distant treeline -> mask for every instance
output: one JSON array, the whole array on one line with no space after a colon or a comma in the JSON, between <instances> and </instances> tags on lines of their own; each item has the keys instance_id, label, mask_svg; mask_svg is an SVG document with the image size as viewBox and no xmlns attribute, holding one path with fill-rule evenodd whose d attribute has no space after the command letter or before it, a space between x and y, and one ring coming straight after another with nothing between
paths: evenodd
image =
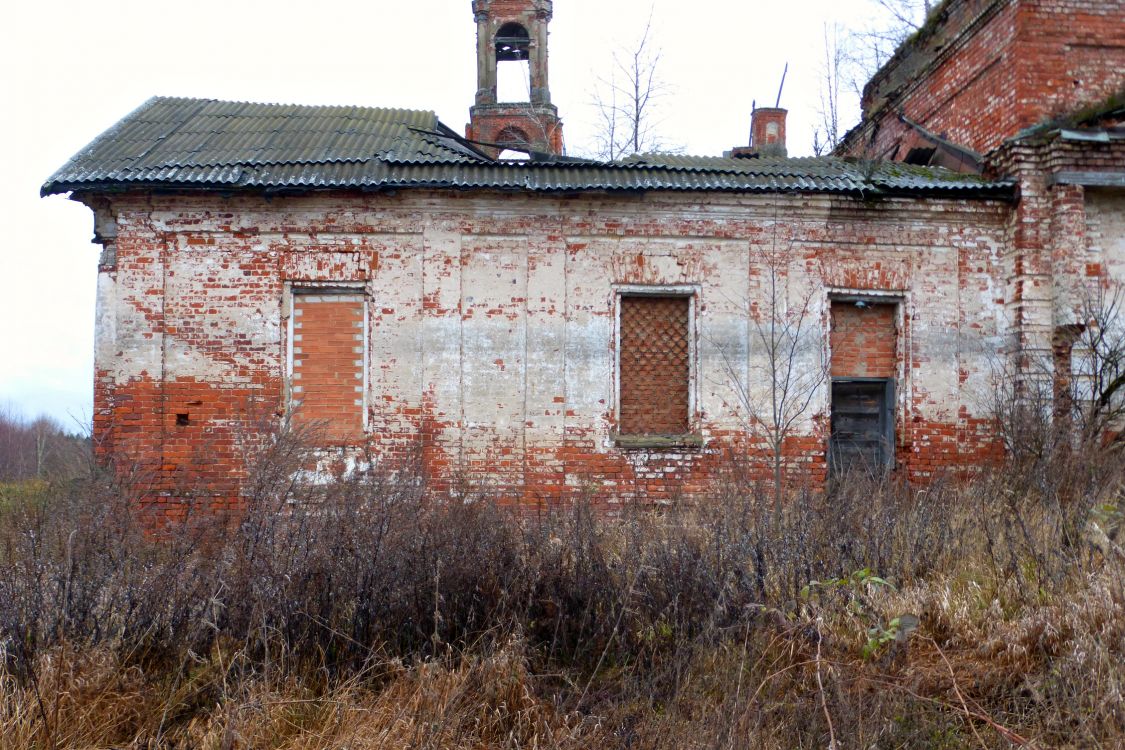
<instances>
[{"instance_id":1,"label":"distant treeline","mask_svg":"<svg viewBox=\"0 0 1125 750\"><path fill-rule=\"evenodd\" d=\"M62 424L48 416L26 419L10 407L0 407L0 482L18 481L38 478L45 479L63 479L78 476L89 467L90 437L66 430Z\"/></svg>"}]
</instances>

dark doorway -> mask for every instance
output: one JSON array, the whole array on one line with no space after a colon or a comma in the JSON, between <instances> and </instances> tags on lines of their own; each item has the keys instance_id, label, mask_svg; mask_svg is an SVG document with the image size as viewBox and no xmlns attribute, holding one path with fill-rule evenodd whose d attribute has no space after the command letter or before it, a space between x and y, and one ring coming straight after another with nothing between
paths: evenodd
<instances>
[{"instance_id":1,"label":"dark doorway","mask_svg":"<svg viewBox=\"0 0 1125 750\"><path fill-rule=\"evenodd\" d=\"M894 463L894 435L893 412L894 396L893 379L857 379L835 378L832 383L832 403L829 459L832 472L837 475L858 471L873 475L880 474L890 469Z\"/></svg>"}]
</instances>

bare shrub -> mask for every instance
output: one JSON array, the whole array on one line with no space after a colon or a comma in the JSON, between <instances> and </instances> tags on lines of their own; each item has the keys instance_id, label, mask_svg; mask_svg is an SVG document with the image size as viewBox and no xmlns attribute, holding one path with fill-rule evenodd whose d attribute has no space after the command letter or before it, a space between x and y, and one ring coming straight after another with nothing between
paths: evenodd
<instances>
[{"instance_id":1,"label":"bare shrub","mask_svg":"<svg viewBox=\"0 0 1125 750\"><path fill-rule=\"evenodd\" d=\"M1120 681L1125 665L1119 621L1125 556L1120 546L1122 467L1099 453L1053 464L1078 476L1028 479L1018 463L966 481L939 481L921 489L890 480L849 479L823 491L797 488L778 515L771 482L750 481L733 460L709 501L648 511L636 506L609 520L581 501L534 518L508 511L485 493L438 497L409 466L386 471L362 457L331 479L309 470L323 459L300 435L282 434L261 443L239 515L223 519L190 510L178 526L154 533L127 499L139 490L100 478L50 487L0 513L0 731L12 747L146 746L151 747L823 747L833 741L864 747L997 746L1032 737L1053 745L1110 746L1121 739ZM1085 491L1058 501L1064 483ZM206 509L207 497L183 499Z\"/></svg>"}]
</instances>

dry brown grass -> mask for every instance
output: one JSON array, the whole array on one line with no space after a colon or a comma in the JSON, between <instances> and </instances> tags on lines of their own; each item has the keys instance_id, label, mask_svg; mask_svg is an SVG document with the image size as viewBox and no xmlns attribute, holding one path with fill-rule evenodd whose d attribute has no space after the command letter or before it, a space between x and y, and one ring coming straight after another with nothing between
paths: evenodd
<instances>
[{"instance_id":1,"label":"dry brown grass","mask_svg":"<svg viewBox=\"0 0 1125 750\"><path fill-rule=\"evenodd\" d=\"M661 511L634 509L613 520L597 517L583 503L537 519L514 516L481 496L471 502L434 499L411 477L356 477L313 489L289 482L301 451L276 445L259 464L248 513L236 524L189 523L167 538L143 534L125 498L133 491L94 481L50 487L0 514L0 746L7 748L824 748L1116 747L1125 742L1125 604L1120 455L1043 456L969 481L915 488L893 483L852 483L792 498L782 518L774 518L770 490L728 477L710 502Z\"/></svg>"},{"instance_id":2,"label":"dry brown grass","mask_svg":"<svg viewBox=\"0 0 1125 750\"><path fill-rule=\"evenodd\" d=\"M328 687L290 673L230 681L228 660L218 652L194 665L185 679L169 681L169 674L147 674L137 667L125 667L103 648L84 655L67 654L64 674L56 674L60 660L44 658L38 675L53 687L43 706L50 720L40 717L34 688L7 683L1 723L4 747L80 747L273 748L461 748L588 747L599 740L599 727L581 715L564 713L536 694L521 645L514 642L493 653L426 662L409 669L396 662L380 665L380 673L353 677Z\"/></svg>"}]
</instances>

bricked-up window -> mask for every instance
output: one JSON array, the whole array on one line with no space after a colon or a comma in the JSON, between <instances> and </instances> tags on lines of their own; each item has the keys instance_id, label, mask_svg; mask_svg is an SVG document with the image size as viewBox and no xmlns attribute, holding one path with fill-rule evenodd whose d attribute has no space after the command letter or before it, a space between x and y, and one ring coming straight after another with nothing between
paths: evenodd
<instances>
[{"instance_id":1,"label":"bricked-up window","mask_svg":"<svg viewBox=\"0 0 1125 750\"><path fill-rule=\"evenodd\" d=\"M897 305L862 301L833 301L831 305L831 373L833 377L851 377L894 378L897 370Z\"/></svg>"},{"instance_id":2,"label":"bricked-up window","mask_svg":"<svg viewBox=\"0 0 1125 750\"><path fill-rule=\"evenodd\" d=\"M619 426L621 435L682 435L690 431L690 296L622 295L620 299L620 371Z\"/></svg>"},{"instance_id":3,"label":"bricked-up window","mask_svg":"<svg viewBox=\"0 0 1125 750\"><path fill-rule=\"evenodd\" d=\"M290 399L292 418L295 424L312 426L328 440L345 440L359 436L364 429L364 395L366 350L363 294L353 290L337 291L326 289L294 289L291 351L292 357Z\"/></svg>"}]
</instances>

